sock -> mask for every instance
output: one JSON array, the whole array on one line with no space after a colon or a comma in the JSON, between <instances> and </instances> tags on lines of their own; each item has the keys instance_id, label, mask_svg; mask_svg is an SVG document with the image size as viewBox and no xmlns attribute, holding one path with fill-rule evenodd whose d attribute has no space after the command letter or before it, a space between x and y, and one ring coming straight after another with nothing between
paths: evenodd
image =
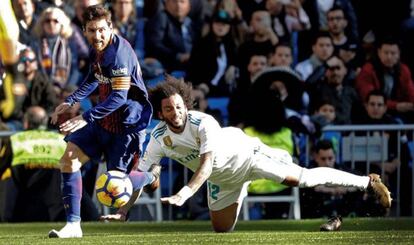
<instances>
[{"instance_id":1,"label":"sock","mask_svg":"<svg viewBox=\"0 0 414 245\"><path fill-rule=\"evenodd\" d=\"M131 171L129 175L129 177L132 183L134 192L135 191L138 190L145 186L149 184L151 184L154 179L154 175L153 177L152 173L148 172Z\"/></svg>"},{"instance_id":2,"label":"sock","mask_svg":"<svg viewBox=\"0 0 414 245\"><path fill-rule=\"evenodd\" d=\"M62 182L63 186L62 190L63 202L66 213L68 223L69 222L78 222L81 220L80 213L80 206L82 194L82 179L80 170L73 173L62 173Z\"/></svg>"},{"instance_id":3,"label":"sock","mask_svg":"<svg viewBox=\"0 0 414 245\"><path fill-rule=\"evenodd\" d=\"M338 170L333 168L325 167L316 167L318 168L308 169L304 168L301 175L300 180L299 187L313 187L318 185L335 186L354 187L358 188L362 190L366 189L369 183L370 179L368 176L360 176L356 175L343 171Z\"/></svg>"}]
</instances>

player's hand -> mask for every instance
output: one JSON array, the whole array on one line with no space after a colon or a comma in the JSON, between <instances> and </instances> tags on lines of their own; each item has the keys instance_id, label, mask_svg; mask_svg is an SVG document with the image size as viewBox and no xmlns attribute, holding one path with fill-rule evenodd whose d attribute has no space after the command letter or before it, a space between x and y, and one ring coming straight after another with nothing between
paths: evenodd
<instances>
[{"instance_id":1,"label":"player's hand","mask_svg":"<svg viewBox=\"0 0 414 245\"><path fill-rule=\"evenodd\" d=\"M56 124L58 121L58 116L63 113L71 107L72 106L68 103L61 103L60 105L56 107L54 112L52 113L51 118L51 122L52 124Z\"/></svg>"},{"instance_id":2,"label":"player's hand","mask_svg":"<svg viewBox=\"0 0 414 245\"><path fill-rule=\"evenodd\" d=\"M104 215L100 216L100 221L114 221L125 222L126 220L126 215L122 213L118 213L114 214Z\"/></svg>"},{"instance_id":3,"label":"player's hand","mask_svg":"<svg viewBox=\"0 0 414 245\"><path fill-rule=\"evenodd\" d=\"M72 133L85 126L88 123L83 119L82 115L79 115L75 117L71 119L70 119L63 123L59 126L61 132L64 133Z\"/></svg>"},{"instance_id":4,"label":"player's hand","mask_svg":"<svg viewBox=\"0 0 414 245\"><path fill-rule=\"evenodd\" d=\"M189 186L185 185L177 194L169 197L165 197L160 199L162 203L165 203L177 206L182 206L186 200L190 198L193 194L193 192L191 188Z\"/></svg>"},{"instance_id":5,"label":"player's hand","mask_svg":"<svg viewBox=\"0 0 414 245\"><path fill-rule=\"evenodd\" d=\"M186 200L187 199L185 199L178 195L173 195L173 196L161 198L160 199L162 203L167 204L178 206L182 206Z\"/></svg>"}]
</instances>

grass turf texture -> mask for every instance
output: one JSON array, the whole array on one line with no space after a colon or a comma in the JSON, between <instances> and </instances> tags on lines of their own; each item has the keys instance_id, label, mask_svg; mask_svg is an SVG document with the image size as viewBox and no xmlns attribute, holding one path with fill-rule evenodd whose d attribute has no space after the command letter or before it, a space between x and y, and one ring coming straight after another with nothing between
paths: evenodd
<instances>
[{"instance_id":1,"label":"grass turf texture","mask_svg":"<svg viewBox=\"0 0 414 245\"><path fill-rule=\"evenodd\" d=\"M399 219L383 218L344 218L341 232L319 232L319 225L326 221L321 219L295 221L291 220L277 220L261 221L239 222L236 227L236 232L221 234L212 232L210 222L200 222L182 221L157 223L138 222L118 223L82 223L84 235L83 239L51 239L47 238L48 231L53 228L61 228L64 223L28 223L14 224L6 223L0 224L0 244L151 244L155 245L162 244L281 244L414 244L414 219L403 218Z\"/></svg>"}]
</instances>

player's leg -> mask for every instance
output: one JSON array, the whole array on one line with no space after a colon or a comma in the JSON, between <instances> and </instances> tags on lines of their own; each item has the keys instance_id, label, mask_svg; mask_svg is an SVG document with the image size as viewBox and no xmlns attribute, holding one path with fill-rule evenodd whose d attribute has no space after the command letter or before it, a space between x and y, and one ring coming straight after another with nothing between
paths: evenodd
<instances>
[{"instance_id":1,"label":"player's leg","mask_svg":"<svg viewBox=\"0 0 414 245\"><path fill-rule=\"evenodd\" d=\"M369 176L360 176L343 171L332 168L324 167L319 167L317 168L309 169L303 168L300 176L287 176L287 179L298 178L300 187L313 187L319 185L332 185L350 187L354 187L358 188L362 190L368 190L373 192L377 197L382 206L386 208L390 208L391 206L392 199L390 195L391 194L386 186L382 182L379 175L375 174L369 174Z\"/></svg>"},{"instance_id":2,"label":"player's leg","mask_svg":"<svg viewBox=\"0 0 414 245\"><path fill-rule=\"evenodd\" d=\"M49 237L58 238L67 238L82 237L82 231L80 225L81 218L80 213L81 208L80 206L82 195L82 178L80 169L83 163L87 162L89 158L78 146L69 141L64 154L61 159L62 187L62 197L64 206L66 213L67 224L59 231L53 230L49 232Z\"/></svg>"},{"instance_id":3,"label":"player's leg","mask_svg":"<svg viewBox=\"0 0 414 245\"><path fill-rule=\"evenodd\" d=\"M114 135L113 138L112 143L106 146L105 147L105 157L107 160L107 170L115 170L123 172L128 173L133 186L133 190L137 191L154 181L154 176L149 172L144 172L136 171L134 166L138 164L140 154L142 151L142 145L145 138L145 132L141 130L141 132L122 135Z\"/></svg>"},{"instance_id":4,"label":"player's leg","mask_svg":"<svg viewBox=\"0 0 414 245\"><path fill-rule=\"evenodd\" d=\"M235 226L240 208L242 204L240 203L234 203L229 206L223 209L215 211L210 210L210 216L212 225L215 232L229 232L233 231Z\"/></svg>"},{"instance_id":5,"label":"player's leg","mask_svg":"<svg viewBox=\"0 0 414 245\"><path fill-rule=\"evenodd\" d=\"M80 216L82 192L82 178L80 169L82 165L91 159L99 160L101 156L100 144L105 143L108 139L108 134L98 130L100 129L94 124L87 124L86 126L65 137L65 140L68 142L67 147L60 161L61 169L62 197L67 219L67 224L59 231L53 230L49 232L49 237L65 238L76 237L82 237L82 231L80 226L81 216Z\"/></svg>"},{"instance_id":6,"label":"player's leg","mask_svg":"<svg viewBox=\"0 0 414 245\"><path fill-rule=\"evenodd\" d=\"M111 144L105 146L105 157L107 160L107 170L115 170L128 173L133 187L133 193L128 203L121 207L116 214L105 215L100 217L101 220L108 220L125 221L127 213L140 195L143 187L148 185L159 179L150 171L145 172L137 171L135 166L138 164L140 154L142 151L142 145L145 140L145 130L140 132L123 135L114 135Z\"/></svg>"},{"instance_id":7,"label":"player's leg","mask_svg":"<svg viewBox=\"0 0 414 245\"><path fill-rule=\"evenodd\" d=\"M264 178L271 179L289 186L312 187L319 185L327 185L351 187L355 187L363 190L372 189L379 198L381 203L385 207L389 207L391 204L391 199L389 191L382 183L378 176L372 174L369 176L360 176L332 168L325 167L321 167L310 169L303 168L293 162L289 153L283 150L270 148L266 146L261 146L259 151L255 152L255 158L253 174L253 178Z\"/></svg>"},{"instance_id":8,"label":"player's leg","mask_svg":"<svg viewBox=\"0 0 414 245\"><path fill-rule=\"evenodd\" d=\"M241 208L244 199L247 195L247 188L250 183L251 182L247 182L243 184L229 185L219 185L208 181L207 183L208 187L208 203L210 211L210 216L213 228L215 232L229 232L233 231L237 221Z\"/></svg>"}]
</instances>

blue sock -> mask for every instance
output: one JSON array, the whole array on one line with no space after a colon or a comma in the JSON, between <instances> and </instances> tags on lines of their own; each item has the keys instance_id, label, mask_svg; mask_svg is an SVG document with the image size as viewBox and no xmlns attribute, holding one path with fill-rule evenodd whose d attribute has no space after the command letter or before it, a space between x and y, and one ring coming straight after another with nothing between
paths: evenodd
<instances>
[{"instance_id":1,"label":"blue sock","mask_svg":"<svg viewBox=\"0 0 414 245\"><path fill-rule=\"evenodd\" d=\"M152 182L154 177L153 177L152 173L148 172L144 172L134 171L134 170L130 172L129 177L131 181L133 186L133 190L135 191L151 183Z\"/></svg>"},{"instance_id":2,"label":"blue sock","mask_svg":"<svg viewBox=\"0 0 414 245\"><path fill-rule=\"evenodd\" d=\"M62 190L63 202L66 213L68 223L69 222L77 222L81 220L80 213L80 206L82 194L82 179L80 169L76 172L72 173L62 173L62 182L63 186Z\"/></svg>"}]
</instances>

